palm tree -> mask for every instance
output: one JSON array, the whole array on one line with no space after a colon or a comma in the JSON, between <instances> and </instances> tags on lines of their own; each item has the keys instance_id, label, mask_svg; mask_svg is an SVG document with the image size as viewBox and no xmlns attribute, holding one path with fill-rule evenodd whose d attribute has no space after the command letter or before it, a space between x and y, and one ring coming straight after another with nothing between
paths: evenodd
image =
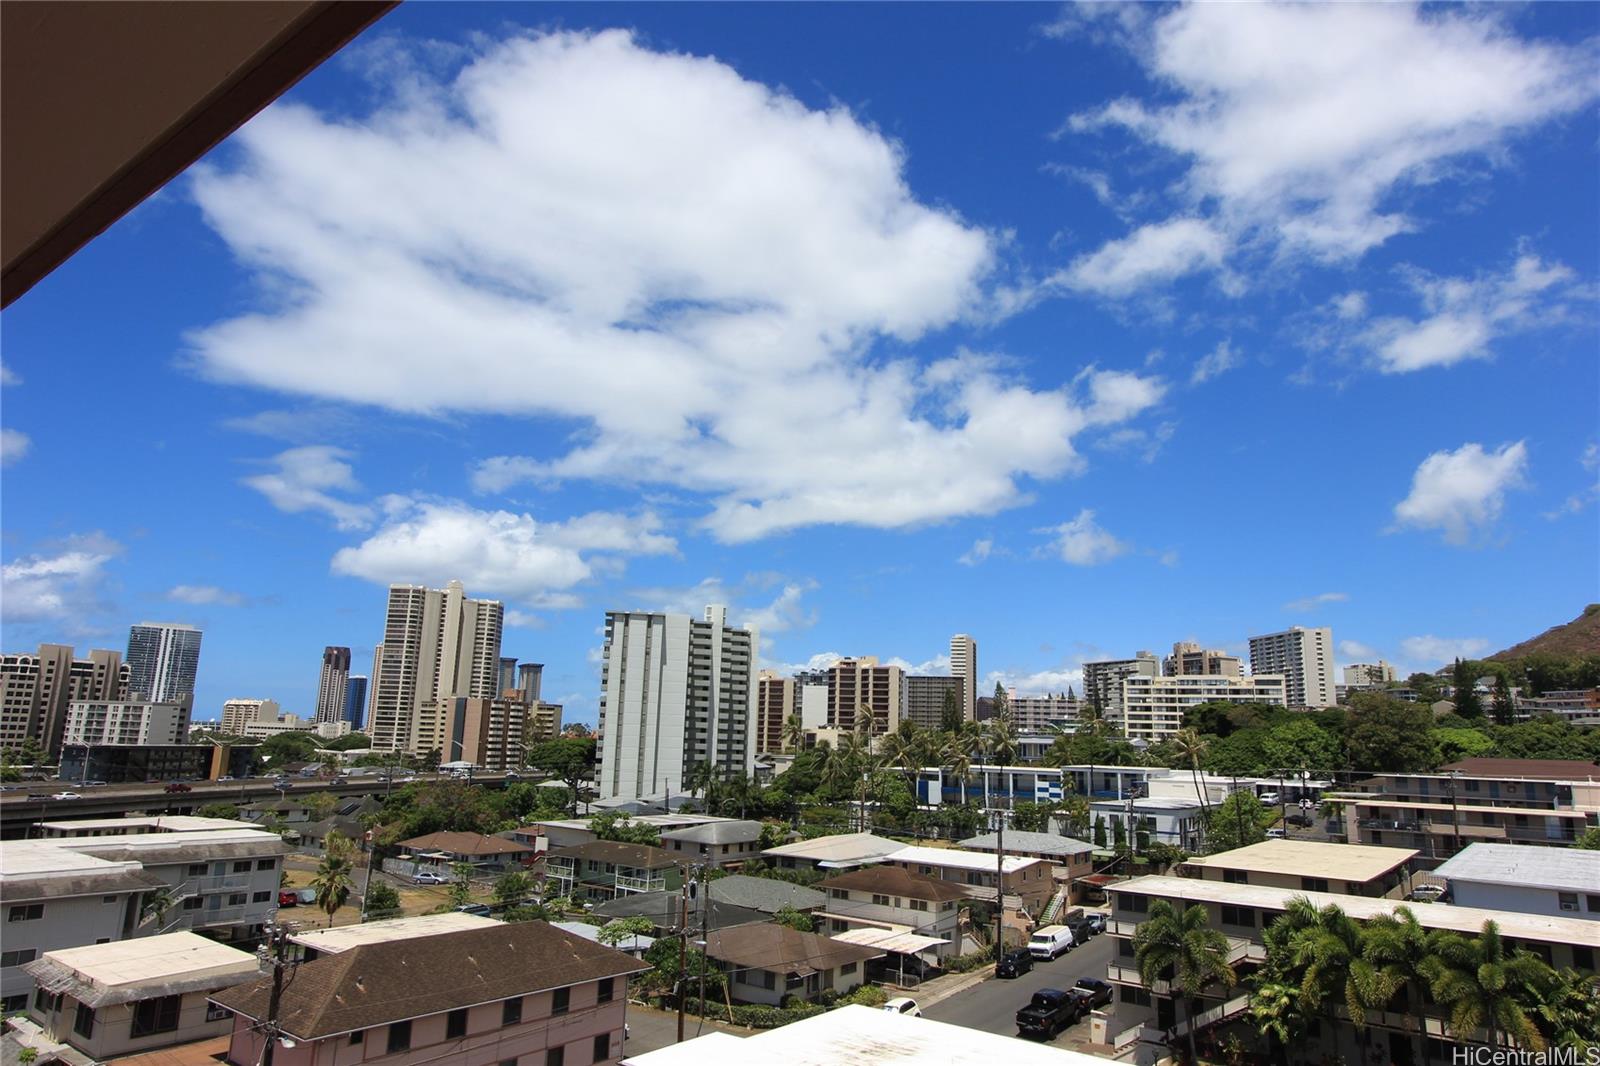
<instances>
[{"instance_id":1,"label":"palm tree","mask_svg":"<svg viewBox=\"0 0 1600 1066\"><path fill-rule=\"evenodd\" d=\"M347 852L329 846L309 887L316 889L316 904L328 915L330 928L335 914L348 898L354 886L353 868ZM330 834L329 843L334 835Z\"/></svg>"},{"instance_id":2,"label":"palm tree","mask_svg":"<svg viewBox=\"0 0 1600 1066\"><path fill-rule=\"evenodd\" d=\"M837 745L831 745L824 741L820 746L823 750L823 759L820 769L820 778L823 785L833 792L847 791L854 784L859 756L859 748L852 734L844 734Z\"/></svg>"},{"instance_id":3,"label":"palm tree","mask_svg":"<svg viewBox=\"0 0 1600 1066\"><path fill-rule=\"evenodd\" d=\"M1266 1037L1276 1053L1274 1057L1287 1062L1288 1049L1296 1045L1305 1032L1307 1020L1299 1007L1298 988L1278 980L1263 977L1256 981L1252 990L1250 1006L1251 1018L1260 1034Z\"/></svg>"},{"instance_id":4,"label":"palm tree","mask_svg":"<svg viewBox=\"0 0 1600 1066\"><path fill-rule=\"evenodd\" d=\"M1201 788L1198 776L1199 761L1206 752L1208 745L1194 728L1185 728L1180 730L1173 736L1171 741L1174 753L1180 760L1189 764L1198 801L1201 806L1203 823L1208 804L1206 793Z\"/></svg>"},{"instance_id":5,"label":"palm tree","mask_svg":"<svg viewBox=\"0 0 1600 1066\"><path fill-rule=\"evenodd\" d=\"M1011 765L1015 758L1017 749L1017 737L1009 711L1003 710L988 722L988 739L990 749L997 764L1002 765Z\"/></svg>"},{"instance_id":6,"label":"palm tree","mask_svg":"<svg viewBox=\"0 0 1600 1066\"><path fill-rule=\"evenodd\" d=\"M1401 906L1391 915L1379 914L1366 923L1361 932L1362 957L1351 966L1360 1002L1351 1013L1358 1025L1363 1023L1365 1008L1383 1009L1402 989L1416 1026L1417 1045L1413 1062L1420 1064L1426 1061L1426 1026L1424 1009L1424 991L1427 985L1424 963L1433 954L1428 931L1422 926L1410 908Z\"/></svg>"},{"instance_id":7,"label":"palm tree","mask_svg":"<svg viewBox=\"0 0 1600 1066\"><path fill-rule=\"evenodd\" d=\"M1536 1004L1535 987L1546 968L1540 959L1525 951L1507 953L1496 922L1486 920L1477 939L1467 939L1452 933L1436 933L1432 939L1433 954L1423 965L1434 1000L1450 1008L1450 1027L1458 1040L1467 1040L1479 1027L1487 1030L1490 1046L1500 1047L1502 1036L1533 1051L1544 1050L1547 1041L1531 1017Z\"/></svg>"},{"instance_id":8,"label":"palm tree","mask_svg":"<svg viewBox=\"0 0 1600 1066\"><path fill-rule=\"evenodd\" d=\"M1336 1007L1342 1004L1356 1017L1361 1014L1362 992L1352 974L1352 965L1361 958L1361 928L1338 907L1331 905L1318 909L1303 895L1289 899L1283 914L1262 933L1268 960L1258 976L1258 988L1278 983L1294 990L1294 1009L1302 1024L1310 1019L1333 1015Z\"/></svg>"},{"instance_id":9,"label":"palm tree","mask_svg":"<svg viewBox=\"0 0 1600 1066\"><path fill-rule=\"evenodd\" d=\"M789 715L783 724L781 742L787 751L797 753L804 743L805 731L801 715L797 713Z\"/></svg>"},{"instance_id":10,"label":"palm tree","mask_svg":"<svg viewBox=\"0 0 1600 1066\"><path fill-rule=\"evenodd\" d=\"M1189 1060L1198 1062L1193 1020L1196 1014L1195 1002L1204 989L1216 983L1230 988L1237 983L1237 975L1227 960L1229 945L1225 935L1210 926L1206 907L1195 904L1180 912L1170 901L1160 899L1151 903L1146 920L1140 924L1133 939L1136 965L1145 988L1153 991L1158 981L1169 981L1171 989L1183 998L1188 1031Z\"/></svg>"},{"instance_id":11,"label":"palm tree","mask_svg":"<svg viewBox=\"0 0 1600 1066\"><path fill-rule=\"evenodd\" d=\"M968 749L960 733L947 734L940 756L943 765L950 770L952 776L958 779L962 805L966 803L965 785L972 765Z\"/></svg>"},{"instance_id":12,"label":"palm tree","mask_svg":"<svg viewBox=\"0 0 1600 1066\"><path fill-rule=\"evenodd\" d=\"M1600 1044L1600 985L1594 975L1568 969L1548 968L1534 987L1533 1021L1550 1045L1575 1048L1587 1052Z\"/></svg>"},{"instance_id":13,"label":"palm tree","mask_svg":"<svg viewBox=\"0 0 1600 1066\"><path fill-rule=\"evenodd\" d=\"M703 809L709 810L710 794L715 782L715 767L708 761L701 761L692 765L686 774L683 785L697 802L701 802L699 797L704 794L707 798L701 805Z\"/></svg>"}]
</instances>

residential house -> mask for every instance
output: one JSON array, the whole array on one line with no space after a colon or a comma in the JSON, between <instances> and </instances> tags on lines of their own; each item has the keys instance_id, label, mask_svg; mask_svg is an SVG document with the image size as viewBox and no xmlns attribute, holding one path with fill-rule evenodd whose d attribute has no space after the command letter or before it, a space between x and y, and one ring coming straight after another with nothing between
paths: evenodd
<instances>
[{"instance_id":1,"label":"residential house","mask_svg":"<svg viewBox=\"0 0 1600 1066\"><path fill-rule=\"evenodd\" d=\"M220 1036L232 1029L231 1017L207 1003L210 995L260 977L260 964L256 956L187 931L137 939L51 951L25 967L38 985L27 1012L46 1037L68 1045L95 1062Z\"/></svg>"},{"instance_id":2,"label":"residential house","mask_svg":"<svg viewBox=\"0 0 1600 1066\"><path fill-rule=\"evenodd\" d=\"M719 901L713 898L696 896L684 901L682 889L671 891L659 891L640 893L623 893L614 898L595 903L590 913L595 918L607 920L639 916L649 918L658 937L674 934L687 922L689 927L714 929L770 920L771 914L763 911Z\"/></svg>"},{"instance_id":3,"label":"residential house","mask_svg":"<svg viewBox=\"0 0 1600 1066\"><path fill-rule=\"evenodd\" d=\"M723 820L661 832L661 848L714 868L735 868L758 855L763 824L753 820Z\"/></svg>"},{"instance_id":4,"label":"residential house","mask_svg":"<svg viewBox=\"0 0 1600 1066\"><path fill-rule=\"evenodd\" d=\"M814 1002L826 991L844 994L864 982L864 964L885 954L881 950L852 944L765 921L716 930L709 932L705 952L725 973L731 998L745 1002L778 1006L787 995Z\"/></svg>"},{"instance_id":5,"label":"residential house","mask_svg":"<svg viewBox=\"0 0 1600 1066\"><path fill-rule=\"evenodd\" d=\"M1600 921L1600 851L1477 842L1469 845L1432 872L1448 882L1453 905Z\"/></svg>"},{"instance_id":6,"label":"residential house","mask_svg":"<svg viewBox=\"0 0 1600 1066\"><path fill-rule=\"evenodd\" d=\"M1171 798L1136 798L1122 801L1098 801L1091 803L1090 817L1097 848L1101 845L1103 831L1106 848L1115 848L1116 826L1121 825L1126 840L1130 834L1136 850L1142 847L1141 841L1164 843L1188 852L1199 851L1203 837L1203 810L1198 802Z\"/></svg>"},{"instance_id":7,"label":"residential house","mask_svg":"<svg viewBox=\"0 0 1600 1066\"><path fill-rule=\"evenodd\" d=\"M1205 856L1190 857L1180 868L1183 875L1216 881L1359 896L1402 898L1410 888L1409 866L1419 853L1414 849L1283 839L1271 839L1251 845Z\"/></svg>"},{"instance_id":8,"label":"residential house","mask_svg":"<svg viewBox=\"0 0 1600 1066\"><path fill-rule=\"evenodd\" d=\"M616 1062L623 1052L627 979L649 967L623 953L536 921L364 944L300 965L282 991L277 1020L283 1038L274 1052L274 1066L335 1066L358 1062L368 1066L409 1066L429 1062L571 1066ZM227 1062L232 1066L256 1066L262 1055L262 1021L267 1017L274 982L264 979L217 994L212 1001L235 1015Z\"/></svg>"},{"instance_id":9,"label":"residential house","mask_svg":"<svg viewBox=\"0 0 1600 1066\"><path fill-rule=\"evenodd\" d=\"M902 843L863 832L824 836L785 844L762 850L761 854L780 869L827 872L877 864L904 847Z\"/></svg>"},{"instance_id":10,"label":"residential house","mask_svg":"<svg viewBox=\"0 0 1600 1066\"><path fill-rule=\"evenodd\" d=\"M820 890L772 878L734 874L706 882L706 892L714 902L745 908L770 915L785 909L808 913L821 909L827 901L826 895Z\"/></svg>"},{"instance_id":11,"label":"residential house","mask_svg":"<svg viewBox=\"0 0 1600 1066\"><path fill-rule=\"evenodd\" d=\"M636 958L642 958L655 942L655 938L649 936L635 934L626 937L611 946L617 950ZM554 927L564 931L598 943L601 927L583 921L562 921L551 923Z\"/></svg>"},{"instance_id":12,"label":"residential house","mask_svg":"<svg viewBox=\"0 0 1600 1066\"><path fill-rule=\"evenodd\" d=\"M554 848L546 853L546 876L555 886L557 894L588 899L609 899L628 893L660 892L678 888L683 882L683 858L657 847L611 841L596 841L576 846Z\"/></svg>"},{"instance_id":13,"label":"residential house","mask_svg":"<svg viewBox=\"0 0 1600 1066\"><path fill-rule=\"evenodd\" d=\"M955 849L920 846L905 846L886 858L886 863L901 867L925 877L931 877L960 885L969 898L994 900L997 876L1003 880L1003 893L1030 914L1039 914L1056 890L1051 874L1051 865L1037 858L1007 854L1002 858Z\"/></svg>"},{"instance_id":14,"label":"residential house","mask_svg":"<svg viewBox=\"0 0 1600 1066\"><path fill-rule=\"evenodd\" d=\"M457 864L469 864L475 872L497 873L522 866L534 857L534 848L501 837L461 831L440 831L399 842L403 862L414 864L416 871L428 870L451 878Z\"/></svg>"},{"instance_id":15,"label":"residential house","mask_svg":"<svg viewBox=\"0 0 1600 1066\"><path fill-rule=\"evenodd\" d=\"M818 929L841 941L874 947L905 956L927 966L940 966L944 960L961 953L959 903L968 898L966 886L892 865L853 870L828 878L819 885L828 894L826 909L817 915Z\"/></svg>"},{"instance_id":16,"label":"residential house","mask_svg":"<svg viewBox=\"0 0 1600 1066\"><path fill-rule=\"evenodd\" d=\"M215 830L260 828L251 821L183 815L131 815L123 817L37 822L32 829L35 839L47 839L112 836L122 836L131 834L182 833Z\"/></svg>"},{"instance_id":17,"label":"residential house","mask_svg":"<svg viewBox=\"0 0 1600 1066\"><path fill-rule=\"evenodd\" d=\"M1079 879L1094 874L1093 845L1087 842L1051 833L1007 831L1004 837L1006 855L1037 858L1049 865L1055 893L1061 895L1063 903L1072 901ZM958 844L963 850L993 854L999 850L1000 841L997 833L988 833L963 840Z\"/></svg>"},{"instance_id":18,"label":"residential house","mask_svg":"<svg viewBox=\"0 0 1600 1066\"><path fill-rule=\"evenodd\" d=\"M547 848L558 848L596 842L600 839L592 827L592 818L580 818L544 820L515 831L514 838L524 843L532 843L524 837L543 837L548 841ZM650 827L661 833L698 826L730 821L721 817L688 813L666 814L629 813L629 825Z\"/></svg>"}]
</instances>

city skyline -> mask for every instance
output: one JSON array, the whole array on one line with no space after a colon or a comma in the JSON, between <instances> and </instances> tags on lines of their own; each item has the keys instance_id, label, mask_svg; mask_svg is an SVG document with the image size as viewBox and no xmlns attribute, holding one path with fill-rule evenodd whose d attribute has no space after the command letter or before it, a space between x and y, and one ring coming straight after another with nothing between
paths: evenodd
<instances>
[{"instance_id":1,"label":"city skyline","mask_svg":"<svg viewBox=\"0 0 1600 1066\"><path fill-rule=\"evenodd\" d=\"M1408 7L1122 8L1125 19L1047 7L831 8L540 7L538 21L514 8L404 6L5 311L3 651L30 654L42 641L116 650L139 618L176 617L206 633L193 710L208 719L231 697L270 697L301 716L314 714L321 648L346 646L365 673L390 582L464 586L505 606L503 655L546 663L544 691L574 721L595 722L604 613L729 607L730 621L760 628L763 666L785 671L836 653L942 673L954 632L981 644L976 691L1083 692L1078 665L1187 641L1247 657L1249 637L1302 626L1334 629L1332 670L1382 659L1405 673L1499 650L1571 618L1596 597L1595 233L1592 27L1582 7L1424 11ZM1296 130L1341 115L1328 135L1261 146L1256 100ZM566 148L553 169L506 129ZM76 485L111 454L120 461L90 495ZM1408 81L1420 54L1437 83Z\"/></svg>"}]
</instances>

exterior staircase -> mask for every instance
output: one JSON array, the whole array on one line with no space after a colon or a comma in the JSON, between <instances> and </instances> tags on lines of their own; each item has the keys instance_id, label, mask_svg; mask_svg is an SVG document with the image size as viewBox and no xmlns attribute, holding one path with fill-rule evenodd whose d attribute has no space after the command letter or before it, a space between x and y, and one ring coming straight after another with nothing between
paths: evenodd
<instances>
[{"instance_id":1,"label":"exterior staircase","mask_svg":"<svg viewBox=\"0 0 1600 1066\"><path fill-rule=\"evenodd\" d=\"M1066 885L1056 891L1041 913L1039 920L1041 925L1050 925L1061 912L1069 896L1069 889Z\"/></svg>"}]
</instances>

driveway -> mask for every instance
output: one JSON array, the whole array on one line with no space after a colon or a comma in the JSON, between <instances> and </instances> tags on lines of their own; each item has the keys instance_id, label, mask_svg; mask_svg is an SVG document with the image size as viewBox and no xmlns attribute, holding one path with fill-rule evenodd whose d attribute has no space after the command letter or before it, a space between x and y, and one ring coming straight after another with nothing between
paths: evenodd
<instances>
[{"instance_id":1,"label":"driveway","mask_svg":"<svg viewBox=\"0 0 1600 1066\"><path fill-rule=\"evenodd\" d=\"M676 1043L676 1014L629 1002L627 1009L628 1038L625 1044L625 1058L666 1047ZM709 1017L703 1020L691 1013L685 1015L685 1041L713 1031L729 1033L740 1037L748 1035L753 1031L717 1022Z\"/></svg>"},{"instance_id":2,"label":"driveway","mask_svg":"<svg viewBox=\"0 0 1600 1066\"><path fill-rule=\"evenodd\" d=\"M1053 961L1038 961L1032 970L1016 979L990 979L950 996L927 1009L924 1016L936 1020L1001 1035L1016 1036L1014 1013L1029 1001L1034 992L1044 988L1069 989L1079 978L1092 977L1104 980L1115 946L1114 938L1103 934ZM1053 1043L1060 1046L1087 1043L1089 1023L1087 1019L1058 1035Z\"/></svg>"}]
</instances>

